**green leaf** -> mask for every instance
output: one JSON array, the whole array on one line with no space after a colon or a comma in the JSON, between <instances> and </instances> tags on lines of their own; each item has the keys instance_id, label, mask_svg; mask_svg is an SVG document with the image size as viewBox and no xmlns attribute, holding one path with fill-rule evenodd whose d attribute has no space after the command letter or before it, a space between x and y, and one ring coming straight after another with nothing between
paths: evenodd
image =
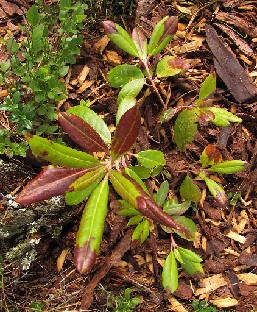
<instances>
[{"instance_id":1,"label":"green leaf","mask_svg":"<svg viewBox=\"0 0 257 312\"><path fill-rule=\"evenodd\" d=\"M156 69L156 73L157 77L161 78L162 77L168 77L176 75L184 71L188 68L186 61L184 59L173 56L166 56L158 62Z\"/></svg>"},{"instance_id":2,"label":"green leaf","mask_svg":"<svg viewBox=\"0 0 257 312\"><path fill-rule=\"evenodd\" d=\"M152 56L160 52L172 39L174 34L176 33L178 25L178 18L175 16L166 16L160 21L156 24L152 32L148 46L148 52L149 56Z\"/></svg>"},{"instance_id":3,"label":"green leaf","mask_svg":"<svg viewBox=\"0 0 257 312\"><path fill-rule=\"evenodd\" d=\"M205 176L205 175L202 171L199 175L199 177L203 179L205 182L210 192L219 203L224 204L227 202L227 197L223 188L223 187L218 184L218 183L211 179Z\"/></svg>"},{"instance_id":4,"label":"green leaf","mask_svg":"<svg viewBox=\"0 0 257 312\"><path fill-rule=\"evenodd\" d=\"M131 81L138 79L142 79L145 77L144 76L141 70L137 67L133 65L126 64L122 64L115 67L111 69L108 73L108 81L112 87L117 88L123 87Z\"/></svg>"},{"instance_id":5,"label":"green leaf","mask_svg":"<svg viewBox=\"0 0 257 312\"><path fill-rule=\"evenodd\" d=\"M59 73L60 77L62 77L66 76L69 70L69 66L64 66L59 69Z\"/></svg>"},{"instance_id":6,"label":"green leaf","mask_svg":"<svg viewBox=\"0 0 257 312\"><path fill-rule=\"evenodd\" d=\"M110 180L116 192L126 201L135 208L137 208L137 202L136 198L142 194L137 190L137 189L135 185L121 174L114 170L110 170Z\"/></svg>"},{"instance_id":7,"label":"green leaf","mask_svg":"<svg viewBox=\"0 0 257 312\"><path fill-rule=\"evenodd\" d=\"M183 262L180 263L181 267L191 276L195 277L196 278L202 278L204 275L204 271L202 267L201 263L197 262L192 262L183 257L183 254L182 256Z\"/></svg>"},{"instance_id":8,"label":"green leaf","mask_svg":"<svg viewBox=\"0 0 257 312\"><path fill-rule=\"evenodd\" d=\"M178 247L178 250L182 258L182 259L186 259L190 261L191 262L199 263L203 261L201 257L199 255L192 251L191 250L180 247Z\"/></svg>"},{"instance_id":9,"label":"green leaf","mask_svg":"<svg viewBox=\"0 0 257 312\"><path fill-rule=\"evenodd\" d=\"M156 150L152 150L148 149L150 150L139 152L136 157L139 163L143 166L147 168L152 169L158 166L164 166L166 163L166 159L165 161L164 154L160 151Z\"/></svg>"},{"instance_id":10,"label":"green leaf","mask_svg":"<svg viewBox=\"0 0 257 312\"><path fill-rule=\"evenodd\" d=\"M109 144L111 141L111 135L107 125L106 124L102 118L92 110L90 108L83 105L78 105L68 109L67 112L69 114L73 114L81 118L89 124L101 137L106 144Z\"/></svg>"},{"instance_id":11,"label":"green leaf","mask_svg":"<svg viewBox=\"0 0 257 312\"><path fill-rule=\"evenodd\" d=\"M38 23L40 19L40 16L38 11L38 7L36 5L32 5L27 12L26 16L27 20L32 26L36 26Z\"/></svg>"},{"instance_id":12,"label":"green leaf","mask_svg":"<svg viewBox=\"0 0 257 312\"><path fill-rule=\"evenodd\" d=\"M1 62L0 65L1 71L6 72L11 65L11 62L9 61L5 61L7 62Z\"/></svg>"},{"instance_id":13,"label":"green leaf","mask_svg":"<svg viewBox=\"0 0 257 312\"><path fill-rule=\"evenodd\" d=\"M183 181L180 187L180 193L181 197L187 200L195 202L199 202L202 196L201 194L201 190L199 188L188 175Z\"/></svg>"},{"instance_id":14,"label":"green leaf","mask_svg":"<svg viewBox=\"0 0 257 312\"><path fill-rule=\"evenodd\" d=\"M44 38L45 25L41 24L39 24L33 28L31 37L32 43L32 49L34 53L38 53L40 51L44 49L44 43L43 36Z\"/></svg>"},{"instance_id":15,"label":"green leaf","mask_svg":"<svg viewBox=\"0 0 257 312\"><path fill-rule=\"evenodd\" d=\"M140 178L141 179L148 179L150 176L151 169L145 167L143 166L137 165L135 166L130 166L129 168L135 172Z\"/></svg>"},{"instance_id":16,"label":"green leaf","mask_svg":"<svg viewBox=\"0 0 257 312\"><path fill-rule=\"evenodd\" d=\"M130 226L138 224L140 221L141 223L141 221L143 217L143 216L139 214L134 216L133 216L129 219L128 226Z\"/></svg>"},{"instance_id":17,"label":"green leaf","mask_svg":"<svg viewBox=\"0 0 257 312\"><path fill-rule=\"evenodd\" d=\"M133 79L123 86L118 95L117 102L118 106L121 103L124 98L135 98L139 93L142 89L144 85L145 81L143 78L138 78L140 79Z\"/></svg>"},{"instance_id":18,"label":"green leaf","mask_svg":"<svg viewBox=\"0 0 257 312\"><path fill-rule=\"evenodd\" d=\"M132 217L130 216L135 216L140 215L140 212L135 209L134 207L124 200L120 200L118 201L122 204L123 208L117 212L118 215L127 216Z\"/></svg>"},{"instance_id":19,"label":"green leaf","mask_svg":"<svg viewBox=\"0 0 257 312\"><path fill-rule=\"evenodd\" d=\"M217 126L221 126L225 127L229 126L230 122L241 123L242 121L243 120L225 109L216 107L209 107L202 110L205 111L210 111L214 114L215 118L210 120L211 122Z\"/></svg>"},{"instance_id":20,"label":"green leaf","mask_svg":"<svg viewBox=\"0 0 257 312\"><path fill-rule=\"evenodd\" d=\"M213 166L221 162L222 160L222 156L220 152L216 146L212 144L208 144L210 145L207 145L201 155L200 160L199 160L202 165L202 168L205 168L209 166Z\"/></svg>"},{"instance_id":21,"label":"green leaf","mask_svg":"<svg viewBox=\"0 0 257 312\"><path fill-rule=\"evenodd\" d=\"M97 256L99 252L103 234L104 228L105 219L107 214L107 209L108 197L109 189L107 180L103 180L93 191L88 200L83 213L78 232L77 231L75 253L74 261L79 272L82 273L87 273L91 268L95 262Z\"/></svg>"},{"instance_id":22,"label":"green leaf","mask_svg":"<svg viewBox=\"0 0 257 312\"><path fill-rule=\"evenodd\" d=\"M134 231L132 235L132 240L139 240L140 237L140 243L142 244L146 239L149 235L150 231L150 227L149 222L145 219L140 223L138 224Z\"/></svg>"},{"instance_id":23,"label":"green leaf","mask_svg":"<svg viewBox=\"0 0 257 312\"><path fill-rule=\"evenodd\" d=\"M156 198L155 200L159 206L162 206L164 203L167 196L169 192L169 185L168 181L164 181L160 186L160 187L157 192L156 194Z\"/></svg>"},{"instance_id":24,"label":"green leaf","mask_svg":"<svg viewBox=\"0 0 257 312\"><path fill-rule=\"evenodd\" d=\"M210 74L204 81L200 89L199 96L197 102L198 105L200 105L204 99L210 95L210 94L216 90L216 76L214 74Z\"/></svg>"},{"instance_id":25,"label":"green leaf","mask_svg":"<svg viewBox=\"0 0 257 312\"><path fill-rule=\"evenodd\" d=\"M191 202L189 201L182 202L180 205L177 200L173 198L166 201L163 206L163 210L167 213L172 216L175 215L181 215L185 212L187 211L191 204Z\"/></svg>"},{"instance_id":26,"label":"green leaf","mask_svg":"<svg viewBox=\"0 0 257 312\"><path fill-rule=\"evenodd\" d=\"M126 168L125 171L125 173L136 181L142 188L148 195L149 193L149 192L145 184L144 183L136 173L132 170L128 168Z\"/></svg>"},{"instance_id":27,"label":"green leaf","mask_svg":"<svg viewBox=\"0 0 257 312\"><path fill-rule=\"evenodd\" d=\"M137 47L135 43L127 31L125 31L122 27L115 23L111 21L104 21L103 24L105 32L112 42L114 43L120 48L129 54L133 56L138 57L140 56Z\"/></svg>"},{"instance_id":28,"label":"green leaf","mask_svg":"<svg viewBox=\"0 0 257 312\"><path fill-rule=\"evenodd\" d=\"M177 262L174 255L174 251L171 251L165 261L162 274L162 284L165 290L169 293L173 293L177 290L178 286L178 273Z\"/></svg>"},{"instance_id":29,"label":"green leaf","mask_svg":"<svg viewBox=\"0 0 257 312\"><path fill-rule=\"evenodd\" d=\"M174 232L183 238L189 240L189 241L193 241L195 239L195 235L197 228L194 222L190 219L184 216L180 216L172 215L173 218L176 223L181 226L188 231L187 236L185 235L184 231L180 231L176 229L172 229L165 227L162 228L168 233Z\"/></svg>"},{"instance_id":30,"label":"green leaf","mask_svg":"<svg viewBox=\"0 0 257 312\"><path fill-rule=\"evenodd\" d=\"M209 170L213 172L225 174L233 174L237 172L243 171L245 169L247 162L240 160L227 160L229 161L225 161L213 166L208 169Z\"/></svg>"},{"instance_id":31,"label":"green leaf","mask_svg":"<svg viewBox=\"0 0 257 312\"><path fill-rule=\"evenodd\" d=\"M84 152L78 151L60 144L53 142L35 135L29 139L29 144L33 154L51 162L52 164L66 167L71 168L87 168L94 167L99 164L98 160L92 156Z\"/></svg>"},{"instance_id":32,"label":"green leaf","mask_svg":"<svg viewBox=\"0 0 257 312\"><path fill-rule=\"evenodd\" d=\"M148 49L146 36L144 34L138 27L134 28L132 32L132 36L131 36L136 46L139 56L141 60L146 60L147 58L147 49Z\"/></svg>"},{"instance_id":33,"label":"green leaf","mask_svg":"<svg viewBox=\"0 0 257 312\"><path fill-rule=\"evenodd\" d=\"M68 206L69 205L77 205L81 203L83 201L90 195L93 190L99 183L98 181L95 182L90 185L90 186L83 190L79 191L70 191L65 193L65 200Z\"/></svg>"},{"instance_id":34,"label":"green leaf","mask_svg":"<svg viewBox=\"0 0 257 312\"><path fill-rule=\"evenodd\" d=\"M194 111L185 109L178 116L175 122L174 129L174 140L180 151L184 151L186 148L187 144L192 142L193 141L197 131L197 126L196 121L197 123L197 117Z\"/></svg>"}]
</instances>

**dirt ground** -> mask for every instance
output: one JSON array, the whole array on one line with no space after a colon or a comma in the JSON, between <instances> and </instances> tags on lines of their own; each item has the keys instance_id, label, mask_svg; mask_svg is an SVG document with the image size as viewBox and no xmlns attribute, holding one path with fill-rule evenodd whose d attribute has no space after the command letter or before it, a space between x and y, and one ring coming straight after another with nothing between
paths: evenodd
<instances>
[{"instance_id":1,"label":"dirt ground","mask_svg":"<svg viewBox=\"0 0 257 312\"><path fill-rule=\"evenodd\" d=\"M149 148L163 150L167 162L166 169L172 177L170 187L176 194L189 165L194 168L205 146L211 143L218 146L224 159L241 159L248 162L246 171L232 175L216 176L217 181L221 182L228 194L242 194L239 198L223 206L216 202L207 190L205 200L186 214L197 223L197 235L193 247L204 260L205 277L199 280L187 276L185 272L180 272L178 289L173 296L164 293L161 283L161 267L170 247L169 236L159 227L143 245L136 248L130 246L131 231L123 217L110 213L107 219L101 252L91 273L83 276L76 271L73 262L74 240L83 206L66 206L62 197L24 208L14 203L15 194L33 177L39 172L43 163L30 154L25 158L19 157L11 159L2 156L0 160L0 190L1 194L0 211L1 224L0 235L0 252L4 259L0 272L2 300L0 304L2 311L113 311L111 304L123 289L131 288L133 297L139 297L141 302L134 311L193 311L191 304L193 300L204 300L224 311L257 311L257 226L257 202L256 198L257 184L257 125L256 121L257 99L257 1L224 0L220 1L150 1L138 0L133 5L133 13L117 16L115 21L127 29L132 29L137 23L148 35L156 22L166 15L179 15L179 28L173 41L169 44L164 53L179 56L188 60L190 67L185 74L158 81L158 87L168 108L192 103L199 91L200 86L210 72L217 71L217 89L215 93L215 105L229 109L244 121L240 124L232 124L226 129L208 124L199 126L197 135L184 154L179 152L173 140L174 118L163 124L157 122L161 109L158 99L154 93L149 94L145 88L140 95L144 101L142 107L143 125L135 147L136 151ZM91 100L93 110L104 115L108 126L115 123L117 90L112 89L107 82L107 72L118 64L134 62L132 58L109 42L104 45L104 34L101 22L106 18L102 15L94 24L84 28L84 42L76 64L72 66L70 75L67 81L68 98L61 109L77 104L82 98ZM20 35L19 28L24 22L24 15L31 4L23 0L1 0L0 5L0 33L3 37L8 30ZM116 194L112 192L109 198L111 210L115 210ZM85 67L90 70L82 83L77 79ZM177 237L179 245L190 248L192 244ZM9 56L2 50L0 54L0 60L5 60ZM36 310L34 303L43 303ZM161 177L153 183L159 184Z\"/></svg>"}]
</instances>

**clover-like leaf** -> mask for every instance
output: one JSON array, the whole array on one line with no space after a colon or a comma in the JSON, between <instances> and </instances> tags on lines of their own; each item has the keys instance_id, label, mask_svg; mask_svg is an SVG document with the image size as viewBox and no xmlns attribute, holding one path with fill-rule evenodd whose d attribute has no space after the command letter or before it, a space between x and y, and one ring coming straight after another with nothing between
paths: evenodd
<instances>
[{"instance_id":1,"label":"clover-like leaf","mask_svg":"<svg viewBox=\"0 0 257 312\"><path fill-rule=\"evenodd\" d=\"M199 202L201 200L202 194L201 196L201 191L199 188L193 181L189 176L186 176L182 183L180 187L180 193L181 197L187 200L195 202Z\"/></svg>"},{"instance_id":2,"label":"clover-like leaf","mask_svg":"<svg viewBox=\"0 0 257 312\"><path fill-rule=\"evenodd\" d=\"M111 155L113 160L115 160L122 156L122 155L130 150L134 144L138 136L140 128L141 122L140 114L138 106L133 106L133 107L126 111L122 116L117 126L115 134L112 142L111 151Z\"/></svg>"},{"instance_id":3,"label":"clover-like leaf","mask_svg":"<svg viewBox=\"0 0 257 312\"><path fill-rule=\"evenodd\" d=\"M169 293L173 293L177 290L178 286L178 271L177 262L174 255L174 251L171 251L165 261L162 273L162 284L165 290Z\"/></svg>"},{"instance_id":4,"label":"clover-like leaf","mask_svg":"<svg viewBox=\"0 0 257 312\"><path fill-rule=\"evenodd\" d=\"M94 157L84 152L76 150L40 137L34 134L29 140L29 145L34 155L38 156L50 162L55 165L72 168L86 168L95 167L100 162Z\"/></svg>"},{"instance_id":5,"label":"clover-like leaf","mask_svg":"<svg viewBox=\"0 0 257 312\"><path fill-rule=\"evenodd\" d=\"M107 180L103 180L93 191L89 198L85 207L77 234L76 239L76 243L74 260L77 270L82 274L87 273L91 269L94 264L96 260L96 256L98 255L104 229L104 225L107 212L108 195L109 189Z\"/></svg>"},{"instance_id":6,"label":"clover-like leaf","mask_svg":"<svg viewBox=\"0 0 257 312\"><path fill-rule=\"evenodd\" d=\"M111 86L115 88L119 88L124 86L128 83L133 80L139 79L143 79L144 75L141 70L137 67L133 65L126 64L122 64L115 67L110 70L107 77L109 82Z\"/></svg>"},{"instance_id":7,"label":"clover-like leaf","mask_svg":"<svg viewBox=\"0 0 257 312\"><path fill-rule=\"evenodd\" d=\"M156 24L152 32L148 46L148 52L149 56L152 56L158 53L165 48L166 45L172 40L173 36L176 32L178 27L178 18L175 16L166 16L160 21Z\"/></svg>"},{"instance_id":8,"label":"clover-like leaf","mask_svg":"<svg viewBox=\"0 0 257 312\"><path fill-rule=\"evenodd\" d=\"M29 205L33 203L48 199L54 196L56 196L64 193L73 182L81 176L93 169L65 168L61 168L50 166L48 166L38 175L28 183L22 191L18 195L15 200L20 204L25 205Z\"/></svg>"},{"instance_id":9,"label":"clover-like leaf","mask_svg":"<svg viewBox=\"0 0 257 312\"><path fill-rule=\"evenodd\" d=\"M108 150L107 146L101 137L93 127L91 126L81 118L73 114L68 114L64 112L58 113L58 120L60 124L64 130L70 137L70 138L80 146L87 151L92 152L107 152Z\"/></svg>"},{"instance_id":10,"label":"clover-like leaf","mask_svg":"<svg viewBox=\"0 0 257 312\"><path fill-rule=\"evenodd\" d=\"M115 23L107 20L103 22L104 30L106 34L114 44L116 44L119 48L123 50L129 54L136 57L140 57L140 56L139 52L135 43L127 31L122 28L122 27Z\"/></svg>"},{"instance_id":11,"label":"clover-like leaf","mask_svg":"<svg viewBox=\"0 0 257 312\"><path fill-rule=\"evenodd\" d=\"M186 148L187 144L192 142L193 141L197 131L197 126L196 121L197 123L197 117L194 111L186 109L180 113L175 122L174 129L174 140L180 151L184 151Z\"/></svg>"}]
</instances>

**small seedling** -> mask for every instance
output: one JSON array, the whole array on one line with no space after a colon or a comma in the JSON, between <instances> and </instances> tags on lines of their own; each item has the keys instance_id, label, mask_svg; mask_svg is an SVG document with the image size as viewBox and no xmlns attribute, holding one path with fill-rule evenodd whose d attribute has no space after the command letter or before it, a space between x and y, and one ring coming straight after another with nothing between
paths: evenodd
<instances>
[{"instance_id":1,"label":"small seedling","mask_svg":"<svg viewBox=\"0 0 257 312\"><path fill-rule=\"evenodd\" d=\"M108 305L108 308L112 308L112 311L117 312L132 312L133 310L141 301L139 298L131 298L131 290L132 289L128 288L119 296L113 297L115 296L111 295L110 301Z\"/></svg>"},{"instance_id":2,"label":"small seedling","mask_svg":"<svg viewBox=\"0 0 257 312\"><path fill-rule=\"evenodd\" d=\"M198 302L197 301L193 301L192 304L192 306L195 312L218 312L218 309L216 307L208 305L205 300L202 300Z\"/></svg>"}]
</instances>

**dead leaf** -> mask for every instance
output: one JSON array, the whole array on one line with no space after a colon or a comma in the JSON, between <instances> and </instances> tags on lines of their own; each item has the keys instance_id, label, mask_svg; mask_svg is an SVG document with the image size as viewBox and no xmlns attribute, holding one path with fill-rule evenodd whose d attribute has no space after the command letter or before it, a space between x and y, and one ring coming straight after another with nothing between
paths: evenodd
<instances>
[{"instance_id":1,"label":"dead leaf","mask_svg":"<svg viewBox=\"0 0 257 312\"><path fill-rule=\"evenodd\" d=\"M210 301L211 303L219 308L226 308L236 306L238 304L238 300L237 300L234 298L228 297L224 297L226 298L219 298L211 300Z\"/></svg>"},{"instance_id":2,"label":"dead leaf","mask_svg":"<svg viewBox=\"0 0 257 312\"><path fill-rule=\"evenodd\" d=\"M94 49L99 50L99 51L102 55L103 50L104 51L110 40L107 35L104 35L103 37L96 42L93 46Z\"/></svg>"},{"instance_id":3,"label":"dead leaf","mask_svg":"<svg viewBox=\"0 0 257 312\"><path fill-rule=\"evenodd\" d=\"M119 65L121 64L122 60L121 55L120 57L116 51L112 51L108 50L107 52L106 50L106 56L107 60L110 64L114 66Z\"/></svg>"},{"instance_id":4,"label":"dead leaf","mask_svg":"<svg viewBox=\"0 0 257 312\"><path fill-rule=\"evenodd\" d=\"M251 273L240 273L242 274L237 274L238 279L242 281L247 285L257 285L257 274Z\"/></svg>"},{"instance_id":5,"label":"dead leaf","mask_svg":"<svg viewBox=\"0 0 257 312\"><path fill-rule=\"evenodd\" d=\"M223 276L222 274L217 274L210 277L202 279L200 282L200 284L201 288L198 288L195 293L196 295L197 296L210 293L223 286L227 285L227 281L226 280Z\"/></svg>"},{"instance_id":6,"label":"dead leaf","mask_svg":"<svg viewBox=\"0 0 257 312\"><path fill-rule=\"evenodd\" d=\"M172 297L167 300L172 304L168 307L172 310L170 311L179 312L187 312L189 311L185 308L184 307L176 298Z\"/></svg>"},{"instance_id":7,"label":"dead leaf","mask_svg":"<svg viewBox=\"0 0 257 312\"><path fill-rule=\"evenodd\" d=\"M89 67L85 65L80 73L78 77L78 81L80 85L84 82L90 70L90 69Z\"/></svg>"},{"instance_id":8,"label":"dead leaf","mask_svg":"<svg viewBox=\"0 0 257 312\"><path fill-rule=\"evenodd\" d=\"M244 244L246 239L243 235L239 235L239 234L233 231L230 231L226 236L233 240L238 242L242 244Z\"/></svg>"},{"instance_id":9,"label":"dead leaf","mask_svg":"<svg viewBox=\"0 0 257 312\"><path fill-rule=\"evenodd\" d=\"M81 93L85 91L87 89L91 87L91 85L96 81L94 80L86 80L77 91L77 93Z\"/></svg>"},{"instance_id":10,"label":"dead leaf","mask_svg":"<svg viewBox=\"0 0 257 312\"><path fill-rule=\"evenodd\" d=\"M66 258L69 251L69 249L66 249L62 250L62 251L60 255L57 259L57 271L60 272L62 270L63 266L64 263Z\"/></svg>"}]
</instances>

